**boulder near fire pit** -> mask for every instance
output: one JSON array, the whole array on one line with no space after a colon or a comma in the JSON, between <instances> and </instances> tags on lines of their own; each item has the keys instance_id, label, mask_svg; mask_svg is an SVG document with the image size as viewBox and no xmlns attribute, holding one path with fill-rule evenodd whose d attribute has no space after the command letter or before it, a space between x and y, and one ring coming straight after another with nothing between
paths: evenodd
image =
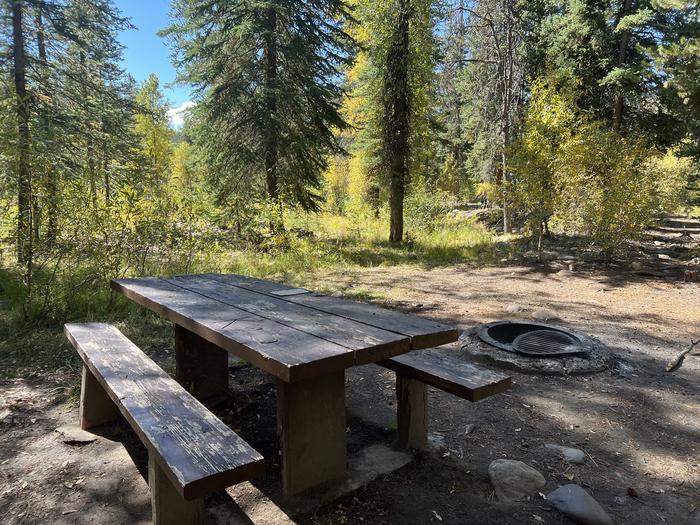
<instances>
[{"instance_id":1,"label":"boulder near fire pit","mask_svg":"<svg viewBox=\"0 0 700 525\"><path fill-rule=\"evenodd\" d=\"M614 367L616 356L590 337L572 331L562 327L524 321L499 321L482 325L461 334L461 348L467 357L504 368L523 372L553 375L576 375L599 372Z\"/></svg>"}]
</instances>

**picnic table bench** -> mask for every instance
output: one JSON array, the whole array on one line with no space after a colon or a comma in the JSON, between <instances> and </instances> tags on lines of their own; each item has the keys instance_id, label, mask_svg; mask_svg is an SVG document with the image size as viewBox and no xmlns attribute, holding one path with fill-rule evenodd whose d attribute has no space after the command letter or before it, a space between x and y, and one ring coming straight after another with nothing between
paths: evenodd
<instances>
[{"instance_id":1,"label":"picnic table bench","mask_svg":"<svg viewBox=\"0 0 700 525\"><path fill-rule=\"evenodd\" d=\"M204 495L262 475L264 468L263 457L169 376L116 328L104 323L65 324L66 335L84 362L80 406L80 427L86 430L113 421L121 413L148 449L148 473L154 523L163 525L199 523Z\"/></svg>"},{"instance_id":2,"label":"picnic table bench","mask_svg":"<svg viewBox=\"0 0 700 525\"><path fill-rule=\"evenodd\" d=\"M266 281L238 275L200 274L163 278L119 279L112 281L112 288L173 322L175 326L176 380L201 400L228 388L228 352L277 377L278 428L282 458L282 481L285 495L292 495L344 476L346 467L345 369L354 366L375 363L397 371L400 441L403 446L422 448L426 434L426 383L474 401L509 388L510 378L433 352L413 352L456 341L458 334L456 329L435 321Z\"/></svg>"}]
</instances>

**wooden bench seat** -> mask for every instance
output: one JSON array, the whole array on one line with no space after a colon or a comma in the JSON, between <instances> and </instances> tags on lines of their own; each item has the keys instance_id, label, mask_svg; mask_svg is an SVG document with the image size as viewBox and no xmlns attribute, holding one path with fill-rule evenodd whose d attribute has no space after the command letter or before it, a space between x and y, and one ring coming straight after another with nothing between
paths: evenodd
<instances>
[{"instance_id":1,"label":"wooden bench seat","mask_svg":"<svg viewBox=\"0 0 700 525\"><path fill-rule=\"evenodd\" d=\"M120 411L149 451L149 483L152 498L154 523L196 523L200 520L204 495L262 475L264 468L263 457L169 376L116 328L104 323L65 324L65 333L84 361L80 408L80 427L86 429L113 421Z\"/></svg>"},{"instance_id":2,"label":"wooden bench seat","mask_svg":"<svg viewBox=\"0 0 700 525\"><path fill-rule=\"evenodd\" d=\"M427 395L426 384L473 402L481 400L509 389L513 384L510 376L481 367L442 353L436 349L428 349L408 353L379 362L378 364L396 372L397 390L398 443L403 448L426 449L428 436Z\"/></svg>"}]
</instances>

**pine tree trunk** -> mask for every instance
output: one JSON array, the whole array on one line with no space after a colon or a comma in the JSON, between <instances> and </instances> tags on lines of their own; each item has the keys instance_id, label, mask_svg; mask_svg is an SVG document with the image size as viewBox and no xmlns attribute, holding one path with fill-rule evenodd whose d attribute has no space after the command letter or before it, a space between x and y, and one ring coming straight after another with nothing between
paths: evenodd
<instances>
[{"instance_id":1,"label":"pine tree trunk","mask_svg":"<svg viewBox=\"0 0 700 525\"><path fill-rule=\"evenodd\" d=\"M45 178L46 190L46 204L47 218L46 241L49 245L53 244L57 235L58 195L58 183L56 170L52 168L47 160L43 158L43 177ZM48 74L48 67L43 20L41 8L40 7L36 15L37 39L37 47L39 59L40 77L41 85L43 90L47 90ZM43 107L40 117L40 123L42 140L48 149L53 142L51 123L47 110ZM38 237L38 229L40 221L38 215L34 219L37 224L36 228Z\"/></svg>"},{"instance_id":2,"label":"pine tree trunk","mask_svg":"<svg viewBox=\"0 0 700 525\"><path fill-rule=\"evenodd\" d=\"M514 82L515 52L514 17L512 0L503 0L503 10L505 14L506 32L505 52L504 57L505 63L501 64L502 83L501 126L501 142L500 147L502 171L503 199L503 230L506 235L512 232L512 218L509 194L510 188L511 176L509 172L508 151L511 139L511 120L514 107L511 103L514 92Z\"/></svg>"},{"instance_id":3,"label":"pine tree trunk","mask_svg":"<svg viewBox=\"0 0 700 525\"><path fill-rule=\"evenodd\" d=\"M613 115L613 130L619 133L621 129L622 118L624 107L624 98L622 89L618 87L614 100ZM617 67L623 67L626 62L627 50L631 36L630 31L626 30L621 32L620 39L618 45ZM633 6L633 0L625 0L622 10L618 19L619 20L630 13Z\"/></svg>"},{"instance_id":4,"label":"pine tree trunk","mask_svg":"<svg viewBox=\"0 0 700 525\"><path fill-rule=\"evenodd\" d=\"M27 264L30 268L32 255L32 204L31 191L32 185L29 158L30 133L29 126L29 104L26 86L26 60L23 27L23 1L15 0L12 7L13 41L13 73L16 96L16 106L18 139L17 172L18 195L17 238L17 259L20 264Z\"/></svg>"},{"instance_id":5,"label":"pine tree trunk","mask_svg":"<svg viewBox=\"0 0 700 525\"><path fill-rule=\"evenodd\" d=\"M401 242L403 238L403 209L405 185L409 175L409 101L408 68L409 40L410 0L397 0L398 13L388 57L387 70L384 87L387 98L387 127L385 143L390 179L390 242Z\"/></svg>"},{"instance_id":6,"label":"pine tree trunk","mask_svg":"<svg viewBox=\"0 0 700 525\"><path fill-rule=\"evenodd\" d=\"M267 193L270 199L274 200L278 199L278 179L277 174L278 152L278 131L276 114L277 110L277 74L278 70L277 59L277 14L274 8L267 8L265 12L266 24L264 60L265 58L265 94L267 114L267 119L265 127L265 166Z\"/></svg>"}]
</instances>

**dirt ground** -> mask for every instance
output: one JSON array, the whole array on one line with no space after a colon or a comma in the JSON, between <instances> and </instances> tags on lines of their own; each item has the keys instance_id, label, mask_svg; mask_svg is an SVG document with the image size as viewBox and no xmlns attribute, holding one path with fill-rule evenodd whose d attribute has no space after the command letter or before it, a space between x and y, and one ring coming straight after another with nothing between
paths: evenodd
<instances>
[{"instance_id":1,"label":"dirt ground","mask_svg":"<svg viewBox=\"0 0 700 525\"><path fill-rule=\"evenodd\" d=\"M454 266L437 268L385 267L315 275L312 287L340 290L350 296L367 296L384 305L416 313L467 329L485 321L528 318L542 307L557 313L562 325L595 337L631 366L582 377L550 377L513 373L513 390L474 404L430 389L430 425L437 451L374 481L349 496L294 519L295 523L444 524L561 524L569 522L537 496L523 503L498 503L486 473L490 462L501 457L521 460L540 470L547 480L545 493L563 484L576 483L587 488L618 524L700 524L700 356L689 355L679 370L667 374L666 363L700 336L700 285L645 277L622 271L584 270L560 273L536 267L488 267ZM77 421L77 407L66 403L66 390L77 381L75 371L66 370L38 379L0 382L0 522L5 523L138 523L150 520L145 451L125 424L105 427L95 442L79 446L65 444L53 429ZM231 392L212 409L269 460L267 477L254 483L264 493L278 491L279 462L275 442L275 391L272 379L244 365L231 370ZM350 370L347 375L348 442L350 454L373 442L391 443L395 429L394 374L378 367L368 366ZM585 465L566 465L543 446L548 443L578 447L589 455ZM173 351L168 346L149 351L164 367L172 366ZM225 505L226 494L210 497L209 506ZM507 305L519 305L519 314L507 313Z\"/></svg>"}]
</instances>

